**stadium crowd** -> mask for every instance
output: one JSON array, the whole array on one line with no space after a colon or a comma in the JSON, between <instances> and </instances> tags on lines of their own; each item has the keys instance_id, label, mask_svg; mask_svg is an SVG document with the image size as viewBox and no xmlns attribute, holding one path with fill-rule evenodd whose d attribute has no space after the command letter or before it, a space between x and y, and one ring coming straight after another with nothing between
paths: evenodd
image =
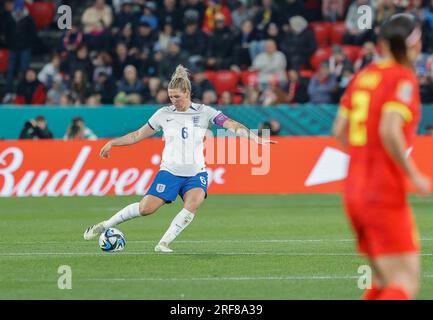
<instances>
[{"instance_id":1,"label":"stadium crowd","mask_svg":"<svg viewBox=\"0 0 433 320\"><path fill-rule=\"evenodd\" d=\"M0 94L3 103L18 104L81 105L94 106L112 104L118 106L142 104L164 104L168 102L167 83L176 66L181 63L192 71L193 87L193 98L210 105L246 104L267 106L276 104L321 103L337 103L353 74L378 57L376 38L382 21L396 12L408 12L418 17L423 24L423 53L418 60L415 67L420 83L423 103L433 102L433 1L413 0L306 0L166 0L156 1L138 0L48 1L4 0L0 12L0 70L5 80L5 87ZM64 30L56 47L50 48L44 56L44 64L37 70L31 67L35 56L31 53L43 30L58 30L56 8L63 4L71 5L73 15L80 13L79 20L76 16L71 30ZM372 13L371 29L359 24L360 13L357 9L363 5L369 5Z\"/></svg>"}]
</instances>

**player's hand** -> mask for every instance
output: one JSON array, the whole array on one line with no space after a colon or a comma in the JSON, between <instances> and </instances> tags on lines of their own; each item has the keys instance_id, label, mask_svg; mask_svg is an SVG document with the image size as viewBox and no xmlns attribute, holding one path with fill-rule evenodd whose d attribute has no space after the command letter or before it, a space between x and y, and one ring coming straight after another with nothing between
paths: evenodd
<instances>
[{"instance_id":1,"label":"player's hand","mask_svg":"<svg viewBox=\"0 0 433 320\"><path fill-rule=\"evenodd\" d=\"M412 184L413 183L416 188L418 194L424 196L428 195L431 191L432 183L429 177L426 176L420 173L418 173L411 177Z\"/></svg>"},{"instance_id":2,"label":"player's hand","mask_svg":"<svg viewBox=\"0 0 433 320\"><path fill-rule=\"evenodd\" d=\"M109 152L112 147L112 144L110 140L109 142L108 142L101 148L100 152L100 156L103 158L108 158L109 156Z\"/></svg>"},{"instance_id":3,"label":"player's hand","mask_svg":"<svg viewBox=\"0 0 433 320\"><path fill-rule=\"evenodd\" d=\"M265 139L260 137L258 137L256 141L257 143L262 145L277 144L278 142L274 140Z\"/></svg>"}]
</instances>

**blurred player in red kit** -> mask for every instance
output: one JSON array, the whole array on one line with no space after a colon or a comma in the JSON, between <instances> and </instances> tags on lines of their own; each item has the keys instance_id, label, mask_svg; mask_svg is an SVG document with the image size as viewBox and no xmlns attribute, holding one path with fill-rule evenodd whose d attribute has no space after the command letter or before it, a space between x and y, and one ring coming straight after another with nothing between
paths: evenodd
<instances>
[{"instance_id":1,"label":"blurred player in red kit","mask_svg":"<svg viewBox=\"0 0 433 320\"><path fill-rule=\"evenodd\" d=\"M347 147L351 159L344 190L344 201L347 215L357 238L359 251L367 257L373 272L373 286L364 293L363 299L368 300L413 299L418 291L420 269L418 236L412 213L407 201L407 177L420 195L425 195L430 192L431 180L420 172L409 154L420 116L420 100L418 83L412 65L421 50L421 30L415 18L410 15L399 14L391 17L381 28L379 40L384 59L362 69L351 81L341 100L340 108L333 127L334 135Z\"/></svg>"}]
</instances>

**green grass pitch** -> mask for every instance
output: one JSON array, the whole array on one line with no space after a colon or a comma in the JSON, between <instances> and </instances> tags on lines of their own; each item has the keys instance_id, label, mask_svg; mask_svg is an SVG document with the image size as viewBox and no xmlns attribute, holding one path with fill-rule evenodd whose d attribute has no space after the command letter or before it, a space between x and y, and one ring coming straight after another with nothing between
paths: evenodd
<instances>
[{"instance_id":1,"label":"green grass pitch","mask_svg":"<svg viewBox=\"0 0 433 320\"><path fill-rule=\"evenodd\" d=\"M340 197L336 195L223 195L210 195L193 222L173 243L174 254L155 254L152 249L182 205L180 198L173 204L164 207L154 215L130 221L118 226L125 234L128 244L123 252L112 254L103 253L95 241L83 241L82 236L85 227L109 217L127 204L138 201L141 197L0 198L0 299L269 299L358 299L362 292L358 287L358 268L366 262L356 253L352 235L342 209ZM420 299L431 299L433 295L433 197L422 199L411 197L422 241L422 271ZM72 268L72 290L58 289L58 267L66 264Z\"/></svg>"}]
</instances>

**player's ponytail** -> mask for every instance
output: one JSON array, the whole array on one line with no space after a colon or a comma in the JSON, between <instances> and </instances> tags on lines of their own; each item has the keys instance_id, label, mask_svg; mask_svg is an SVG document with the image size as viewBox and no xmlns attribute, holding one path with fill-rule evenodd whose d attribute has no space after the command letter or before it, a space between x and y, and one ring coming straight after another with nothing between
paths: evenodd
<instances>
[{"instance_id":1,"label":"player's ponytail","mask_svg":"<svg viewBox=\"0 0 433 320\"><path fill-rule=\"evenodd\" d=\"M178 89L182 91L183 92L187 92L185 91L191 92L191 83L189 79L189 74L188 69L179 64L176 68L175 72L174 72L168 85L168 89Z\"/></svg>"},{"instance_id":2,"label":"player's ponytail","mask_svg":"<svg viewBox=\"0 0 433 320\"><path fill-rule=\"evenodd\" d=\"M388 43L392 55L397 62L407 66L411 66L408 55L408 48L414 45L418 41L421 36L421 32L414 16L407 14L398 14L393 16L382 25L380 33L380 38Z\"/></svg>"}]
</instances>

